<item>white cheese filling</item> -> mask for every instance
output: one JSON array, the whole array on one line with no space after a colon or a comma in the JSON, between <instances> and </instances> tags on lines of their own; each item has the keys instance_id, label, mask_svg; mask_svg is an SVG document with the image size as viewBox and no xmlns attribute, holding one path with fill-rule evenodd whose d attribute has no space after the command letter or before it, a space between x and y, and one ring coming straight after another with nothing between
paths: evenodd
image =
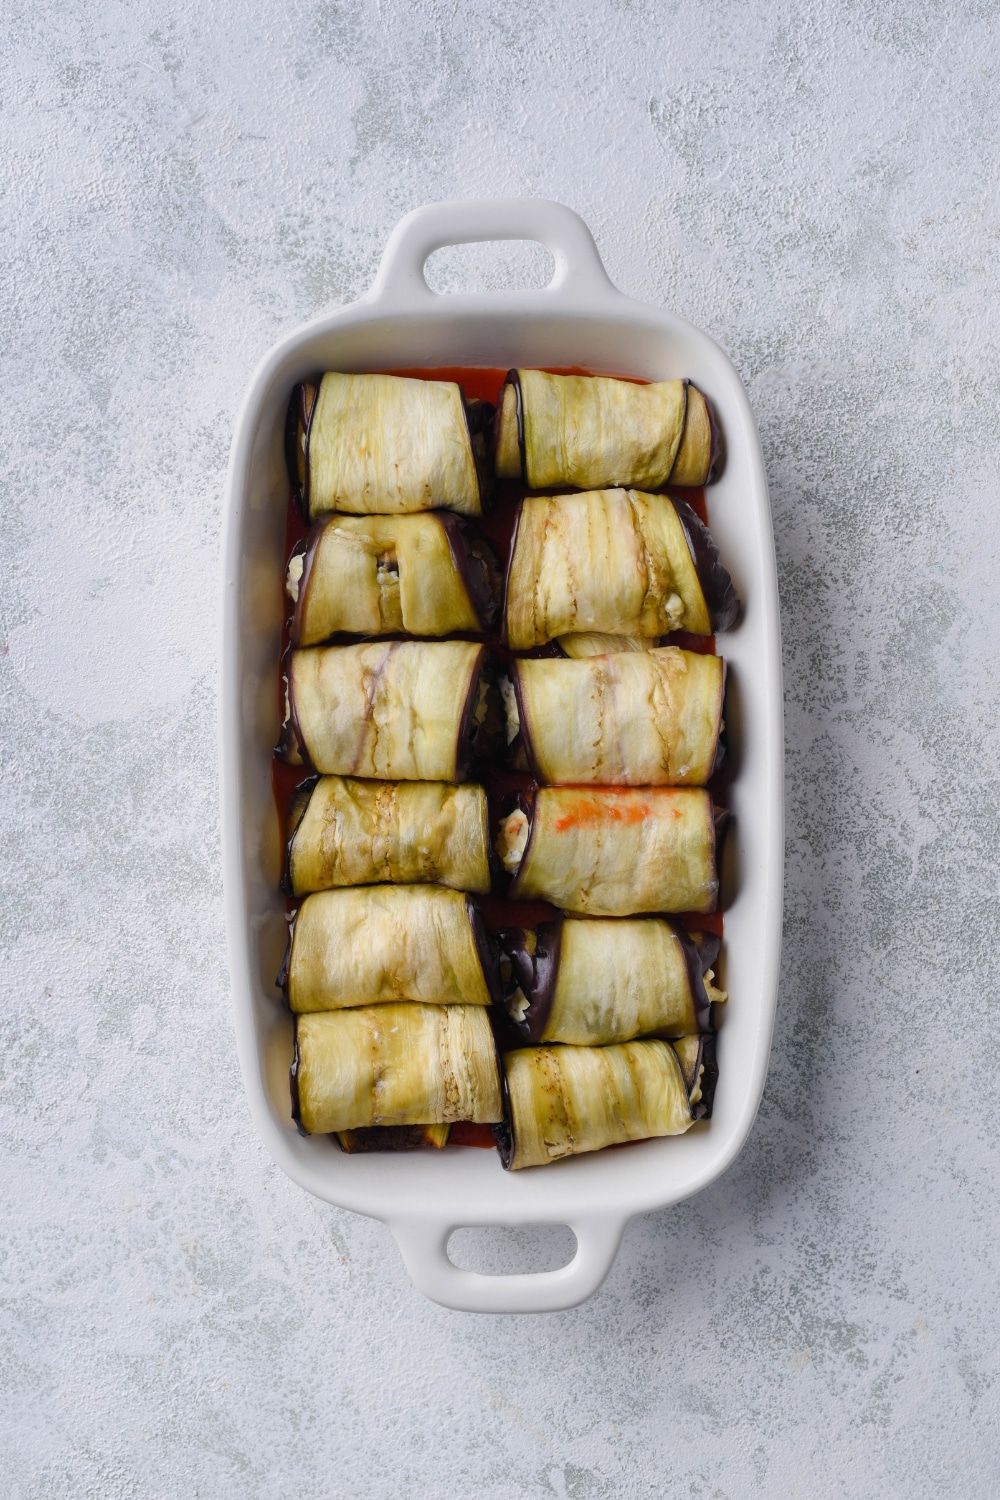
<instances>
[{"instance_id":1,"label":"white cheese filling","mask_svg":"<svg viewBox=\"0 0 1000 1500\"><path fill-rule=\"evenodd\" d=\"M520 987L516 987L510 997L508 1003L508 1010L511 1017L516 1023L522 1023L525 1017L530 1003Z\"/></svg>"},{"instance_id":2,"label":"white cheese filling","mask_svg":"<svg viewBox=\"0 0 1000 1500\"><path fill-rule=\"evenodd\" d=\"M299 596L299 588L304 569L305 556L302 552L292 557L289 561L286 578L286 591L293 601L297 604Z\"/></svg>"},{"instance_id":3,"label":"white cheese filling","mask_svg":"<svg viewBox=\"0 0 1000 1500\"><path fill-rule=\"evenodd\" d=\"M511 874L516 873L522 860L529 833L529 822L526 813L519 808L501 821L496 846L496 851L506 871Z\"/></svg>"},{"instance_id":4,"label":"white cheese filling","mask_svg":"<svg viewBox=\"0 0 1000 1500\"><path fill-rule=\"evenodd\" d=\"M714 970L708 969L703 976L703 980L706 993L710 1003L722 1003L727 1001L728 995L726 991L715 986L712 982L714 978Z\"/></svg>"}]
</instances>

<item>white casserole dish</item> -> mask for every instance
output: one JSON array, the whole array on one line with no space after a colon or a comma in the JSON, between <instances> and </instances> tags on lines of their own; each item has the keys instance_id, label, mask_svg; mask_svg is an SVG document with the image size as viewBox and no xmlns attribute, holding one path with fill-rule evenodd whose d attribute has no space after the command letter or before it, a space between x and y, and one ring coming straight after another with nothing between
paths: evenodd
<instances>
[{"instance_id":1,"label":"white casserole dish","mask_svg":"<svg viewBox=\"0 0 1000 1500\"><path fill-rule=\"evenodd\" d=\"M731 1164L746 1138L758 1108L767 1069L779 964L783 865L782 696L777 585L767 488L759 440L746 395L733 365L711 339L674 314L637 303L611 285L589 231L576 214L553 201L495 199L429 205L405 217L390 236L374 286L360 301L308 323L283 339L259 365L235 423L225 501L225 592L221 695L221 785L226 918L238 1049L253 1118L274 1159L297 1183L331 1203L381 1219L393 1230L412 1278L429 1297L451 1308L495 1312L556 1310L579 1304L601 1286L630 1216L680 1201L703 1188ZM724 981L731 995L718 1046L720 1073L713 1118L678 1138L654 1140L506 1174L496 1153L470 1147L407 1154L345 1155L327 1138L299 1137L290 1115L288 1074L293 1026L274 983L286 939L277 820L271 792L271 758L279 727L278 657L281 630L283 547L288 489L283 453L284 416L293 385L319 370L374 371L419 366L572 366L655 379L689 376L716 403L728 455L722 476L708 491L709 522L744 605L743 619L718 645L729 665L728 731L737 770L721 878L725 916ZM450 244L509 239L539 240L555 258L555 275L543 291L438 296L426 284L422 268L433 250ZM447 1258L447 1238L459 1226L567 1223L578 1241L575 1259L558 1271L494 1277L459 1269Z\"/></svg>"}]
</instances>

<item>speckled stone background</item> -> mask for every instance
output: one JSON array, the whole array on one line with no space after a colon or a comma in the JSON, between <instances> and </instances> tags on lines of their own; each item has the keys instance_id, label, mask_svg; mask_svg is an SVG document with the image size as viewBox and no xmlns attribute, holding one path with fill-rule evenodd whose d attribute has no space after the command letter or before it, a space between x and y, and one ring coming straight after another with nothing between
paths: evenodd
<instances>
[{"instance_id":1,"label":"speckled stone background","mask_svg":"<svg viewBox=\"0 0 1000 1500\"><path fill-rule=\"evenodd\" d=\"M241 0L7 0L2 23L2 460L3 902L0 1489L5 1497L177 1500L536 1500L998 1496L997 1181L997 555L1000 20L990 4L562 0L560 5ZM220 503L232 419L253 366L279 334L368 287L390 227L420 202L487 192L554 196L584 215L619 286L684 313L721 340L749 384L772 483L783 612L788 743L787 925L778 1027L766 1098L752 1139L730 1173L689 1204L633 1223L605 1289L582 1309L549 1317L479 1318L438 1309L412 1290L387 1230L308 1198L273 1167L252 1132L234 1056L221 908L215 745ZM442 252L429 270L437 288L545 280L538 250ZM472 1266L559 1264L564 1237L467 1233L457 1257Z\"/></svg>"}]
</instances>

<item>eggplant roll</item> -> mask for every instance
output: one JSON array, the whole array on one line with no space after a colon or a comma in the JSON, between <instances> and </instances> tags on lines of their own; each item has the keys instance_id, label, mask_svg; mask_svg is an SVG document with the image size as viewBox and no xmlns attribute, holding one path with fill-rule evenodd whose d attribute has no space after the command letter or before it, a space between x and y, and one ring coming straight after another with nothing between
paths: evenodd
<instances>
[{"instance_id":1,"label":"eggplant roll","mask_svg":"<svg viewBox=\"0 0 1000 1500\"><path fill-rule=\"evenodd\" d=\"M695 1036L710 1029L710 1005L727 997L712 984L711 948L700 949L685 932L662 918L641 917L630 919L557 919L532 929L503 929L498 937L510 967L509 1016L519 1038L525 1044L562 1043L583 1046L600 1046L652 1035L668 1038Z\"/></svg>"},{"instance_id":2,"label":"eggplant roll","mask_svg":"<svg viewBox=\"0 0 1000 1500\"><path fill-rule=\"evenodd\" d=\"M332 516L317 525L302 552L294 553L288 565L287 591L295 603L291 634L294 645L314 645L338 633L377 635L400 633L423 636L440 636L459 631L483 631L490 625L498 608L499 574L487 542L466 537L456 516L426 514L402 516Z\"/></svg>"},{"instance_id":3,"label":"eggplant roll","mask_svg":"<svg viewBox=\"0 0 1000 1500\"><path fill-rule=\"evenodd\" d=\"M505 622L507 641L513 650L525 650L566 635L597 632L645 638L659 637L677 629L703 636L729 627L737 618L739 603L710 534L685 502L628 489L608 489L573 495L525 498L519 513L506 587Z\"/></svg>"},{"instance_id":4,"label":"eggplant roll","mask_svg":"<svg viewBox=\"0 0 1000 1500\"><path fill-rule=\"evenodd\" d=\"M508 373L497 411L495 469L499 478L522 479L532 489L563 485L594 489L617 485L657 490L668 483L680 486L701 486L708 482L718 454L717 429L704 395L688 381L674 380L643 385L607 377L548 374L539 370L514 370Z\"/></svg>"},{"instance_id":5,"label":"eggplant roll","mask_svg":"<svg viewBox=\"0 0 1000 1500\"><path fill-rule=\"evenodd\" d=\"M480 785L439 782L384 782L331 776L319 778L302 796L300 816L289 843L286 890L297 896L343 886L426 883L446 885L458 890L485 893L490 890L489 829L486 792Z\"/></svg>"},{"instance_id":6,"label":"eggplant roll","mask_svg":"<svg viewBox=\"0 0 1000 1500\"><path fill-rule=\"evenodd\" d=\"M574 660L522 659L512 664L518 727L527 757L539 780L552 784L569 783L605 785L705 785L715 767L722 719L724 666L721 658L665 647L645 652L626 652Z\"/></svg>"},{"instance_id":7,"label":"eggplant roll","mask_svg":"<svg viewBox=\"0 0 1000 1500\"><path fill-rule=\"evenodd\" d=\"M414 1001L440 1006L456 1004L486 1006L500 997L499 977L492 947L474 902L467 895L438 886L397 886L385 885L325 891L307 896L295 917L287 963L279 982L283 981L290 1008L296 1014L344 1009L401 1001Z\"/></svg>"},{"instance_id":8,"label":"eggplant roll","mask_svg":"<svg viewBox=\"0 0 1000 1500\"><path fill-rule=\"evenodd\" d=\"M514 1171L627 1141L682 1134L698 1119L677 1052L664 1040L644 1040L603 1047L549 1046L519 1049L503 1056L506 1102L504 1126L496 1133L503 1166Z\"/></svg>"},{"instance_id":9,"label":"eggplant roll","mask_svg":"<svg viewBox=\"0 0 1000 1500\"><path fill-rule=\"evenodd\" d=\"M292 1069L293 1109L303 1130L310 1134L350 1132L377 1126L395 1127L456 1122L495 1123L502 1118L499 1075L494 1041L486 1011L474 1006L390 1004L305 1016L297 1019L295 1056Z\"/></svg>"},{"instance_id":10,"label":"eggplant roll","mask_svg":"<svg viewBox=\"0 0 1000 1500\"><path fill-rule=\"evenodd\" d=\"M621 916L651 912L713 913L717 905L716 814L710 793L697 788L540 788L501 821L496 848L505 869L512 875L511 898L543 899L572 912L590 916Z\"/></svg>"},{"instance_id":11,"label":"eggplant roll","mask_svg":"<svg viewBox=\"0 0 1000 1500\"><path fill-rule=\"evenodd\" d=\"M377 374L326 373L317 386L297 386L291 401L285 435L291 478L302 496L302 507L308 519L336 511L358 514L399 514L445 508L473 516L483 513L487 421L494 411L484 403L465 403L458 384Z\"/></svg>"},{"instance_id":12,"label":"eggplant roll","mask_svg":"<svg viewBox=\"0 0 1000 1500\"><path fill-rule=\"evenodd\" d=\"M294 763L307 763L320 772L388 780L463 781L471 761L486 753L500 726L500 714L485 648L476 642L394 642L312 648L291 651L288 664L288 718L278 753Z\"/></svg>"}]
</instances>

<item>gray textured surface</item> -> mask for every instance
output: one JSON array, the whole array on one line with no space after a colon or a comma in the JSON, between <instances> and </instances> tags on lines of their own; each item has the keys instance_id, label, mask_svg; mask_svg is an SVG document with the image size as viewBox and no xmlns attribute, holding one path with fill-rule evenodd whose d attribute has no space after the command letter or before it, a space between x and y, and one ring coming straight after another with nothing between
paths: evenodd
<instances>
[{"instance_id":1,"label":"gray textured surface","mask_svg":"<svg viewBox=\"0 0 1000 1500\"><path fill-rule=\"evenodd\" d=\"M3 640L2 1143L0 1461L4 1496L366 1500L540 1497L976 1497L998 1495L997 1031L992 990L997 928L997 320L1000 25L989 5L561 3L560 7L335 3L11 3L3 17ZM419 202L489 191L555 196L584 214L619 286L687 314L727 347L751 388L771 476L782 589L789 758L786 958L773 1067L757 1130L733 1171L689 1205L633 1223L606 1288L584 1309L547 1318L478 1319L437 1309L410 1288L387 1230L308 1199L265 1160L248 1121L231 1040L220 898L214 729L219 508L231 421L251 368L279 333L366 288L395 219ZM442 254L437 285L539 275L538 255ZM535 1265L560 1248L525 1235L512 1248Z\"/></svg>"}]
</instances>

